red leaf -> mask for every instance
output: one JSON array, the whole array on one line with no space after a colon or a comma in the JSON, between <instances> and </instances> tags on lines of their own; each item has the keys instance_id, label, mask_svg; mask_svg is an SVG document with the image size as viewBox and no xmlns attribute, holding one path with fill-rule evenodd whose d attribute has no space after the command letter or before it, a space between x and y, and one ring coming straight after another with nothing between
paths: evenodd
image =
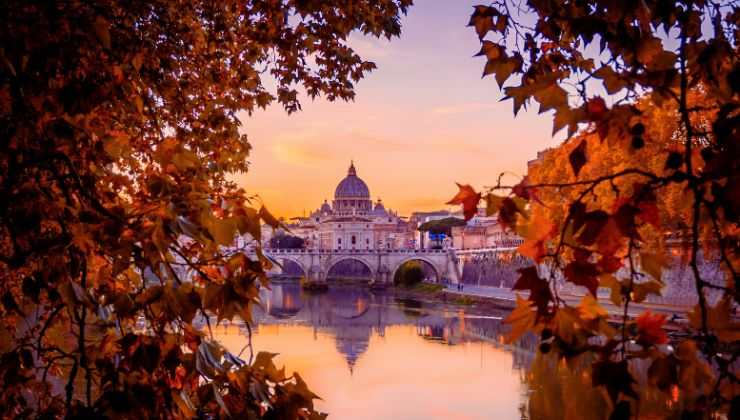
<instances>
[{"instance_id":1,"label":"red leaf","mask_svg":"<svg viewBox=\"0 0 740 420\"><path fill-rule=\"evenodd\" d=\"M469 184L463 185L457 183L459 190L457 194L449 201L445 204L458 205L462 205L464 217L466 221L471 219L477 212L477 206L481 198L481 193L476 192Z\"/></svg>"},{"instance_id":2,"label":"red leaf","mask_svg":"<svg viewBox=\"0 0 740 420\"><path fill-rule=\"evenodd\" d=\"M620 269L622 266L622 259L609 255L605 255L600 258L598 263L598 267L600 268L602 272L613 273Z\"/></svg>"},{"instance_id":3,"label":"red leaf","mask_svg":"<svg viewBox=\"0 0 740 420\"><path fill-rule=\"evenodd\" d=\"M668 338L663 326L665 324L666 314L659 314L646 311L639 316L636 321L638 332L637 342L644 345L664 344L668 342Z\"/></svg>"},{"instance_id":4,"label":"red leaf","mask_svg":"<svg viewBox=\"0 0 740 420\"><path fill-rule=\"evenodd\" d=\"M598 121L602 120L605 116L608 109L605 102L603 98L599 97L594 97L589 100L586 107L587 113L591 121Z\"/></svg>"},{"instance_id":5,"label":"red leaf","mask_svg":"<svg viewBox=\"0 0 740 420\"><path fill-rule=\"evenodd\" d=\"M577 177L581 169L587 162L586 151L587 146L587 142L584 138L581 142L569 155L569 161L576 177Z\"/></svg>"},{"instance_id":6,"label":"red leaf","mask_svg":"<svg viewBox=\"0 0 740 420\"><path fill-rule=\"evenodd\" d=\"M657 206L655 202L641 202L638 206L640 212L638 216L645 222L650 224L657 228L661 227L660 226L660 222L659 211Z\"/></svg>"}]
</instances>

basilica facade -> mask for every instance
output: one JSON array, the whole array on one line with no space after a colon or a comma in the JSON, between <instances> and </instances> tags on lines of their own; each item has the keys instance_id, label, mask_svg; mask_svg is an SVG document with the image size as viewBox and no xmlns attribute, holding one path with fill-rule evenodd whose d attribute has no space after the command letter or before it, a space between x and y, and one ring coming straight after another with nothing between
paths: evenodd
<instances>
[{"instance_id":1,"label":"basilica facade","mask_svg":"<svg viewBox=\"0 0 740 420\"><path fill-rule=\"evenodd\" d=\"M409 229L408 223L391 210L385 208L381 200L373 202L367 184L358 176L355 166L351 163L346 175L336 186L333 199L330 204L327 199L320 207L304 217L296 218L290 226L291 233L304 239L305 247L309 249L335 250L360 249L395 249L413 247L414 231Z\"/></svg>"}]
</instances>

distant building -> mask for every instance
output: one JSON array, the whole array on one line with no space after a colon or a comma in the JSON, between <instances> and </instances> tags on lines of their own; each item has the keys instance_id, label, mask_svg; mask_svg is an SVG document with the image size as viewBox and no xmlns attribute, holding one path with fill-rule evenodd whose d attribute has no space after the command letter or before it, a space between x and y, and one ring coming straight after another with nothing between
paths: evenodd
<instances>
[{"instance_id":1,"label":"distant building","mask_svg":"<svg viewBox=\"0 0 740 420\"><path fill-rule=\"evenodd\" d=\"M289 226L291 234L303 238L307 249L376 249L380 248L391 249L408 248L414 236L409 229L409 224L395 212L385 207L380 198L375 202L371 201L369 187L357 174L355 166L351 163L346 176L337 185L332 202L325 201L319 208L311 212L309 216L296 218Z\"/></svg>"},{"instance_id":2,"label":"distant building","mask_svg":"<svg viewBox=\"0 0 740 420\"><path fill-rule=\"evenodd\" d=\"M436 220L441 220L450 217L454 217L457 215L452 212L445 210L438 210L440 211L418 212L414 212L409 218L409 223L412 227L414 232L414 236L413 240L414 244L414 248L421 249L427 249L440 246L444 247L444 244L447 243L449 238L441 237L433 233L418 231L418 228L424 223ZM462 215L458 217L462 219Z\"/></svg>"},{"instance_id":3,"label":"distant building","mask_svg":"<svg viewBox=\"0 0 740 420\"><path fill-rule=\"evenodd\" d=\"M517 247L524 241L516 233L506 229L499 222L496 216L489 217L476 215L464 226L460 226L452 227L452 246L456 249L502 248Z\"/></svg>"}]
</instances>

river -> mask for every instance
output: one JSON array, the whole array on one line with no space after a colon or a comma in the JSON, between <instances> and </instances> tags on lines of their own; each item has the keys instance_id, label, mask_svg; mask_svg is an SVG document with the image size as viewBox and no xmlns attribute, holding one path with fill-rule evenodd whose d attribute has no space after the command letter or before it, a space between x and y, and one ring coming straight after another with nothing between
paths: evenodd
<instances>
[{"instance_id":1,"label":"river","mask_svg":"<svg viewBox=\"0 0 740 420\"><path fill-rule=\"evenodd\" d=\"M286 372L298 371L312 390L322 398L315 405L334 419L518 419L525 410L527 391L523 378L533 358L534 339L519 343L521 347L503 346L502 341L504 312L477 313L470 308L399 298L392 292L374 292L357 287L336 287L323 294L307 294L297 284L281 283L261 292L265 308L256 310L253 337L254 350L279 353L275 360L277 365L286 367ZM247 342L244 326L233 325L218 327L215 332L219 339L231 352L239 353Z\"/></svg>"}]
</instances>

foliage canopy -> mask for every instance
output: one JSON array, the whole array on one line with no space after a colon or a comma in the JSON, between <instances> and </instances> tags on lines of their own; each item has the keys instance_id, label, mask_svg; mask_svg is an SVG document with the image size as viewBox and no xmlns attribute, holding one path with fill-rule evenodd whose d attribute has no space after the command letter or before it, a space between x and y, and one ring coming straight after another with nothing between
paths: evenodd
<instances>
[{"instance_id":1,"label":"foliage canopy","mask_svg":"<svg viewBox=\"0 0 740 420\"><path fill-rule=\"evenodd\" d=\"M520 298L509 319L514 339L529 330L541 335L540 354L532 375L534 391L530 400L531 414L568 418L701 418L730 413L731 419L740 415L738 360L740 353L740 327L734 314L740 299L740 226L740 66L738 50L740 12L735 1L651 0L531 0L524 2L497 0L489 6L476 6L469 22L482 41L478 55L486 58L483 76L493 75L516 113L523 107L537 105L540 112L553 112L553 134L565 129L568 139L530 168L528 176L515 185L505 185L502 174L494 188L480 192L465 184L452 202L463 205L466 218L473 216L480 201L503 223L527 239L519 250L538 264L521 270L514 289L530 292L528 299ZM669 339L664 330L666 317L646 312L634 319L628 315L630 304L660 292L664 285L664 273L675 261L673 254L683 255L690 269L698 304L684 315L689 323ZM564 282L583 287L586 294L578 306L568 302L559 293ZM606 308L619 308L621 319L616 329ZM611 289L610 304L598 299L598 288ZM703 261L720 267L719 271L702 270Z\"/></svg>"},{"instance_id":2,"label":"foliage canopy","mask_svg":"<svg viewBox=\"0 0 740 420\"><path fill-rule=\"evenodd\" d=\"M354 84L375 67L356 54L346 41L351 33L390 38L400 34L400 20L411 0L307 1L75 1L55 2L10 0L0 5L0 160L0 320L0 406L7 417L94 416L142 418L199 417L281 418L314 417L313 394L298 374L288 375L274 366L271 354L261 353L245 361L223 349L210 335L211 315L219 320L241 317L249 323L251 306L257 303L257 284L267 285L265 270L269 264L256 247L256 258L230 247L236 235L249 235L259 244L261 223L277 226L279 221L227 178L230 173L247 170L250 145L239 129L241 116L276 101L290 113L299 109L298 88L311 96L348 100L354 97Z\"/></svg>"}]
</instances>

